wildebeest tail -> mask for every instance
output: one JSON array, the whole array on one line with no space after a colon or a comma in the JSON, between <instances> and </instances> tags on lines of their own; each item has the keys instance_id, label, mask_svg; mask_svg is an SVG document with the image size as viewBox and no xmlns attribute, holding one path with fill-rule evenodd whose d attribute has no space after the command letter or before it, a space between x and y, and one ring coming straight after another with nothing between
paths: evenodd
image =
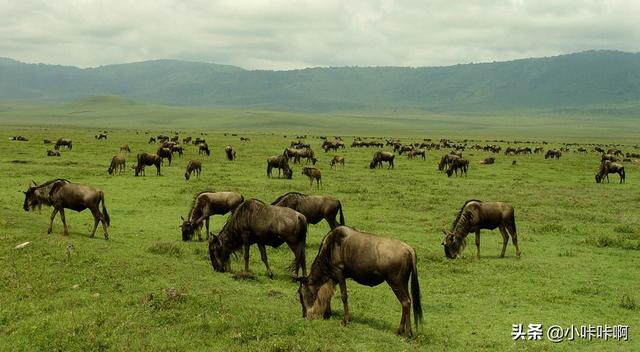
<instances>
[{"instance_id":1,"label":"wildebeest tail","mask_svg":"<svg viewBox=\"0 0 640 352\"><path fill-rule=\"evenodd\" d=\"M339 217L340 225L345 225L345 221L344 219L342 207L341 202L338 202L339 213Z\"/></svg>"},{"instance_id":2,"label":"wildebeest tail","mask_svg":"<svg viewBox=\"0 0 640 352\"><path fill-rule=\"evenodd\" d=\"M299 269L306 270L306 258L305 249L306 245L307 225L306 217L304 215L300 214L298 219L300 228L297 240L299 241L295 250L295 259L288 268L290 272L291 271L297 273Z\"/></svg>"},{"instance_id":3,"label":"wildebeest tail","mask_svg":"<svg viewBox=\"0 0 640 352\"><path fill-rule=\"evenodd\" d=\"M100 190L100 195L102 206L102 211L106 225L109 226L110 226L110 218L106 208L105 203L104 193L101 191Z\"/></svg>"},{"instance_id":4,"label":"wildebeest tail","mask_svg":"<svg viewBox=\"0 0 640 352\"><path fill-rule=\"evenodd\" d=\"M417 268L417 257L414 250L412 250L412 261L411 284L411 294L414 316L414 320L417 327L423 320L423 315L421 303L419 282Z\"/></svg>"}]
</instances>

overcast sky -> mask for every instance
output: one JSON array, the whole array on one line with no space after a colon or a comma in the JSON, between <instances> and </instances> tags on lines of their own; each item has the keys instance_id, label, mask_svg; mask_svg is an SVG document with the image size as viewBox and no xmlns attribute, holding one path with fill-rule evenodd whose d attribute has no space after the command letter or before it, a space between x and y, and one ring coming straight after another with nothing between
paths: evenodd
<instances>
[{"instance_id":1,"label":"overcast sky","mask_svg":"<svg viewBox=\"0 0 640 352\"><path fill-rule=\"evenodd\" d=\"M72 65L84 67L165 58L231 64L250 69L288 69L315 66L427 66L474 62L497 61L528 57L548 56L592 49L610 49L640 52L640 0L481 0L473 1L451 0L380 1L330 0L289 1L271 0L195 0L115 0L103 1L81 0L0 0L0 55L22 61Z\"/></svg>"}]
</instances>

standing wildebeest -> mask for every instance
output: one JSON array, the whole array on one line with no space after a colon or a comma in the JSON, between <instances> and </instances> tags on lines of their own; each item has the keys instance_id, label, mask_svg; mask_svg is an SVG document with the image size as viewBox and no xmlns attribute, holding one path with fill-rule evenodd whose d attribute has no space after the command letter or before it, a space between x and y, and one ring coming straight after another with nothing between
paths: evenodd
<instances>
[{"instance_id":1,"label":"standing wildebeest","mask_svg":"<svg viewBox=\"0 0 640 352\"><path fill-rule=\"evenodd\" d=\"M131 152L130 148L128 144L123 144L120 148L120 152L124 151L125 152L129 153Z\"/></svg>"},{"instance_id":2,"label":"standing wildebeest","mask_svg":"<svg viewBox=\"0 0 640 352\"><path fill-rule=\"evenodd\" d=\"M291 169L288 163L288 158L284 155L279 155L275 156L267 157L267 174L269 178L272 177L272 168L278 168L279 174L279 178L282 170L286 179L291 179L293 174Z\"/></svg>"},{"instance_id":3,"label":"standing wildebeest","mask_svg":"<svg viewBox=\"0 0 640 352\"><path fill-rule=\"evenodd\" d=\"M158 148L157 152L155 153L162 159L168 159L168 163L170 167L171 165L172 159L173 153L172 155L171 149L167 148Z\"/></svg>"},{"instance_id":4,"label":"standing wildebeest","mask_svg":"<svg viewBox=\"0 0 640 352\"><path fill-rule=\"evenodd\" d=\"M109 175L113 175L117 170L120 174L123 174L125 169L125 159L123 156L117 155L112 158L112 159L111 163L107 171Z\"/></svg>"},{"instance_id":5,"label":"standing wildebeest","mask_svg":"<svg viewBox=\"0 0 640 352\"><path fill-rule=\"evenodd\" d=\"M231 145L227 145L224 149L227 159L231 161L235 160L236 156L236 152L235 151Z\"/></svg>"},{"instance_id":6,"label":"standing wildebeest","mask_svg":"<svg viewBox=\"0 0 640 352\"><path fill-rule=\"evenodd\" d=\"M374 155L372 160L369 165L370 169L373 169L377 167L382 168L382 162L387 162L388 164L388 169L394 168L394 160L395 156L393 153L387 152L379 151L374 154Z\"/></svg>"},{"instance_id":7,"label":"standing wildebeest","mask_svg":"<svg viewBox=\"0 0 640 352\"><path fill-rule=\"evenodd\" d=\"M301 267L304 276L306 276L305 251L307 228L307 222L305 216L289 208L267 205L257 199L251 199L244 202L235 210L218 235L212 235L209 241L209 252L212 265L215 271L224 272L228 271L230 255L244 247L245 272L249 272L249 249L252 244L257 244L261 254L261 258L266 267L269 278L273 279L273 274L269 266L266 252L265 245L277 248L285 242L294 253L295 259L289 267L289 271L294 271L296 275Z\"/></svg>"},{"instance_id":8,"label":"standing wildebeest","mask_svg":"<svg viewBox=\"0 0 640 352\"><path fill-rule=\"evenodd\" d=\"M94 137L98 140L105 140L107 139L107 135L103 133L101 133L97 135Z\"/></svg>"},{"instance_id":9,"label":"standing wildebeest","mask_svg":"<svg viewBox=\"0 0 640 352\"><path fill-rule=\"evenodd\" d=\"M60 157L61 155L59 151L47 150L47 156L53 156Z\"/></svg>"},{"instance_id":10,"label":"standing wildebeest","mask_svg":"<svg viewBox=\"0 0 640 352\"><path fill-rule=\"evenodd\" d=\"M306 217L307 223L312 224L317 224L324 218L332 229L340 225L344 225L344 218L342 210L341 202L333 197L327 195L319 196L311 196L295 192L290 192L281 196L274 201L271 205L286 207L296 210ZM335 220L339 212L339 223Z\"/></svg>"},{"instance_id":11,"label":"standing wildebeest","mask_svg":"<svg viewBox=\"0 0 640 352\"><path fill-rule=\"evenodd\" d=\"M187 137L183 139L183 144L187 144L191 142L192 138L191 136Z\"/></svg>"},{"instance_id":12,"label":"standing wildebeest","mask_svg":"<svg viewBox=\"0 0 640 352\"><path fill-rule=\"evenodd\" d=\"M313 181L316 180L317 186L319 189L322 183L321 178L321 172L319 169L312 167L304 167L302 171L302 175L306 175L310 180L310 187L312 187Z\"/></svg>"},{"instance_id":13,"label":"standing wildebeest","mask_svg":"<svg viewBox=\"0 0 640 352\"><path fill-rule=\"evenodd\" d=\"M184 151L184 147L176 145L175 145L170 148L172 153L179 153L177 154L181 157L183 155Z\"/></svg>"},{"instance_id":14,"label":"standing wildebeest","mask_svg":"<svg viewBox=\"0 0 640 352\"><path fill-rule=\"evenodd\" d=\"M462 207L453 223L451 231L442 230L445 236L443 243L445 254L448 258L453 259L457 257L464 248L466 244L466 236L471 232L475 232L477 252L477 258L480 258L480 229L494 230L497 226L499 228L503 238L503 245L501 257L505 257L504 256L510 233L514 245L516 249L516 255L520 257L520 252L517 241L517 236L514 212L513 207L509 204L501 202L484 202L477 200L468 200Z\"/></svg>"},{"instance_id":15,"label":"standing wildebeest","mask_svg":"<svg viewBox=\"0 0 640 352\"><path fill-rule=\"evenodd\" d=\"M60 150L62 146L69 150L72 150L72 140L68 139L67 139L62 138L58 139L54 147L55 150Z\"/></svg>"},{"instance_id":16,"label":"standing wildebeest","mask_svg":"<svg viewBox=\"0 0 640 352\"><path fill-rule=\"evenodd\" d=\"M454 160L461 158L457 155L451 154L447 154L443 156L442 156L439 162L438 166L438 170L441 171L445 171L450 167Z\"/></svg>"},{"instance_id":17,"label":"standing wildebeest","mask_svg":"<svg viewBox=\"0 0 640 352\"><path fill-rule=\"evenodd\" d=\"M385 282L390 286L402 306L402 315L397 334L412 335L410 310L412 305L416 327L422 320L422 312L419 282L417 270L417 257L414 249L405 243L398 240L361 232L345 226L341 226L332 230L325 236L307 277L296 278L300 282L299 295L303 317L312 319L322 315L327 319L330 315L330 301L335 289L335 285L339 284L344 313L342 322L345 326L350 320L347 294L346 279L350 278L361 284L373 287ZM409 280L411 280L411 291L409 291Z\"/></svg>"},{"instance_id":18,"label":"standing wildebeest","mask_svg":"<svg viewBox=\"0 0 640 352\"><path fill-rule=\"evenodd\" d=\"M545 159L551 158L555 158L558 159L561 157L562 153L560 150L555 149L551 149L547 151L545 155Z\"/></svg>"},{"instance_id":19,"label":"standing wildebeest","mask_svg":"<svg viewBox=\"0 0 640 352\"><path fill-rule=\"evenodd\" d=\"M409 150L407 153L408 158L410 159L414 159L418 157L419 156L421 156L423 160L426 160L426 153L424 149L414 149L416 148Z\"/></svg>"},{"instance_id":20,"label":"standing wildebeest","mask_svg":"<svg viewBox=\"0 0 640 352\"><path fill-rule=\"evenodd\" d=\"M134 167L135 171L135 176L139 176L140 172L145 176L145 166L155 165L157 171L157 175L160 176L161 174L161 170L162 158L156 154L144 153L136 155L137 165Z\"/></svg>"},{"instance_id":21,"label":"standing wildebeest","mask_svg":"<svg viewBox=\"0 0 640 352\"><path fill-rule=\"evenodd\" d=\"M614 163L609 161L604 161L606 162L601 163L600 168L597 174L595 175L595 179L597 183L601 183L606 176L607 182L609 182L608 174L615 173L619 174L620 178L620 183L625 182L626 178L625 169L624 171L624 166L618 163Z\"/></svg>"},{"instance_id":22,"label":"standing wildebeest","mask_svg":"<svg viewBox=\"0 0 640 352\"><path fill-rule=\"evenodd\" d=\"M205 155L210 156L210 151L207 143L205 142L204 142L199 145L199 152L198 150L199 155Z\"/></svg>"},{"instance_id":23,"label":"standing wildebeest","mask_svg":"<svg viewBox=\"0 0 640 352\"><path fill-rule=\"evenodd\" d=\"M66 221L64 210L65 208L80 212L88 208L92 213L94 220L94 227L89 237L94 237L98 223L102 222L105 240L108 236L107 228L110 224L110 219L105 204L103 192L95 188L88 186L70 183L69 181L61 179L56 179L37 186L34 180L32 184L25 193L25 200L22 209L29 211L44 204L55 207L50 218L50 223L48 229L48 234L52 233L53 220L59 211L64 228L64 235L68 235L68 227ZM102 205L102 213L99 208L100 202Z\"/></svg>"},{"instance_id":24,"label":"standing wildebeest","mask_svg":"<svg viewBox=\"0 0 640 352\"><path fill-rule=\"evenodd\" d=\"M186 180L189 180L192 172L196 172L195 173L199 180L202 164L200 160L192 160L188 163L184 176Z\"/></svg>"},{"instance_id":25,"label":"standing wildebeest","mask_svg":"<svg viewBox=\"0 0 640 352\"><path fill-rule=\"evenodd\" d=\"M154 137L150 137L148 143L149 144L156 143L156 138Z\"/></svg>"},{"instance_id":26,"label":"standing wildebeest","mask_svg":"<svg viewBox=\"0 0 640 352\"><path fill-rule=\"evenodd\" d=\"M458 176L458 170L460 170L460 175L461 177L464 172L465 177L467 176L467 172L469 163L469 161L463 158L455 158L451 163L446 172L447 176L449 177L455 172L456 176Z\"/></svg>"},{"instance_id":27,"label":"standing wildebeest","mask_svg":"<svg viewBox=\"0 0 640 352\"><path fill-rule=\"evenodd\" d=\"M337 155L333 157L330 163L330 166L333 168L337 168L337 164L341 164L344 169L345 161L343 156L337 156Z\"/></svg>"},{"instance_id":28,"label":"standing wildebeest","mask_svg":"<svg viewBox=\"0 0 640 352\"><path fill-rule=\"evenodd\" d=\"M200 232L204 221L206 228L206 237L209 238L209 220L212 215L224 215L235 210L244 200L241 194L233 192L213 192L205 191L199 193L195 197L188 215L188 219L180 218L184 221L181 226L183 241L189 241L193 235L195 231L198 231L198 239L202 240Z\"/></svg>"}]
</instances>

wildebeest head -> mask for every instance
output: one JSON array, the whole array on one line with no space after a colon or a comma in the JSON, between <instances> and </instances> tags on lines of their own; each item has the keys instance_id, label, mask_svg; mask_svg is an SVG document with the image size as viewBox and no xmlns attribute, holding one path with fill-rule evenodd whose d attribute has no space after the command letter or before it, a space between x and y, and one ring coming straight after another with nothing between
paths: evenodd
<instances>
[{"instance_id":1,"label":"wildebeest head","mask_svg":"<svg viewBox=\"0 0 640 352\"><path fill-rule=\"evenodd\" d=\"M188 181L190 178L190 172L187 170L184 175L185 179Z\"/></svg>"},{"instance_id":2,"label":"wildebeest head","mask_svg":"<svg viewBox=\"0 0 640 352\"><path fill-rule=\"evenodd\" d=\"M595 176L596 183L600 183L601 181L601 177L599 173L596 173Z\"/></svg>"},{"instance_id":3,"label":"wildebeest head","mask_svg":"<svg viewBox=\"0 0 640 352\"><path fill-rule=\"evenodd\" d=\"M308 278L303 276L294 278L294 280L298 281L300 285L298 291L299 298L302 309L302 317L306 319L308 309L312 306L315 301L317 297L317 287L310 284Z\"/></svg>"},{"instance_id":4,"label":"wildebeest head","mask_svg":"<svg viewBox=\"0 0 640 352\"><path fill-rule=\"evenodd\" d=\"M182 237L183 241L189 241L194 233L195 231L195 226L192 222L181 217L182 223L180 226L182 233Z\"/></svg>"},{"instance_id":5,"label":"wildebeest head","mask_svg":"<svg viewBox=\"0 0 640 352\"><path fill-rule=\"evenodd\" d=\"M287 168L283 170L284 177L287 179L291 179L293 174L293 173L291 168Z\"/></svg>"},{"instance_id":6,"label":"wildebeest head","mask_svg":"<svg viewBox=\"0 0 640 352\"><path fill-rule=\"evenodd\" d=\"M369 167L371 168L369 169L374 169L376 167L376 163L375 159L371 161Z\"/></svg>"},{"instance_id":7,"label":"wildebeest head","mask_svg":"<svg viewBox=\"0 0 640 352\"><path fill-rule=\"evenodd\" d=\"M443 230L444 235L444 239L442 243L445 252L446 258L453 259L457 258L463 247L464 249L464 241L456 236L452 232L448 232Z\"/></svg>"},{"instance_id":8,"label":"wildebeest head","mask_svg":"<svg viewBox=\"0 0 640 352\"><path fill-rule=\"evenodd\" d=\"M39 198L36 193L36 185L35 181L32 181L33 185L28 187L27 191L23 191L24 196L25 194L25 199L23 205L23 207L24 211L28 212L28 211L32 210L41 204L41 202Z\"/></svg>"},{"instance_id":9,"label":"wildebeest head","mask_svg":"<svg viewBox=\"0 0 640 352\"><path fill-rule=\"evenodd\" d=\"M229 269L229 259L230 253L225 250L219 236L212 235L209 239L209 253L211 262L213 269L217 272L227 272Z\"/></svg>"}]
</instances>

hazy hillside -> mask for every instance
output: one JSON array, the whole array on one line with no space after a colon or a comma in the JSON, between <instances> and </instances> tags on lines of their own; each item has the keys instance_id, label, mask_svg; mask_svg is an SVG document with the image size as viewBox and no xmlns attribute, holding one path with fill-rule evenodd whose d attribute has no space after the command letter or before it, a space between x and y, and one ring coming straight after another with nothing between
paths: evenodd
<instances>
[{"instance_id":1,"label":"hazy hillside","mask_svg":"<svg viewBox=\"0 0 640 352\"><path fill-rule=\"evenodd\" d=\"M420 68L388 67L371 67L315 68L287 71L251 71L232 66L169 60L161 60L84 69L40 64L25 64L9 59L0 59L0 101L53 102L65 102L97 95L116 95L134 99L173 105L209 105L255 107L280 110L318 112L327 111L414 110L426 110L438 112L547 111L586 111L604 113L636 114L640 100L640 54L609 51L591 51L547 58L526 59L504 62Z\"/></svg>"}]
</instances>

